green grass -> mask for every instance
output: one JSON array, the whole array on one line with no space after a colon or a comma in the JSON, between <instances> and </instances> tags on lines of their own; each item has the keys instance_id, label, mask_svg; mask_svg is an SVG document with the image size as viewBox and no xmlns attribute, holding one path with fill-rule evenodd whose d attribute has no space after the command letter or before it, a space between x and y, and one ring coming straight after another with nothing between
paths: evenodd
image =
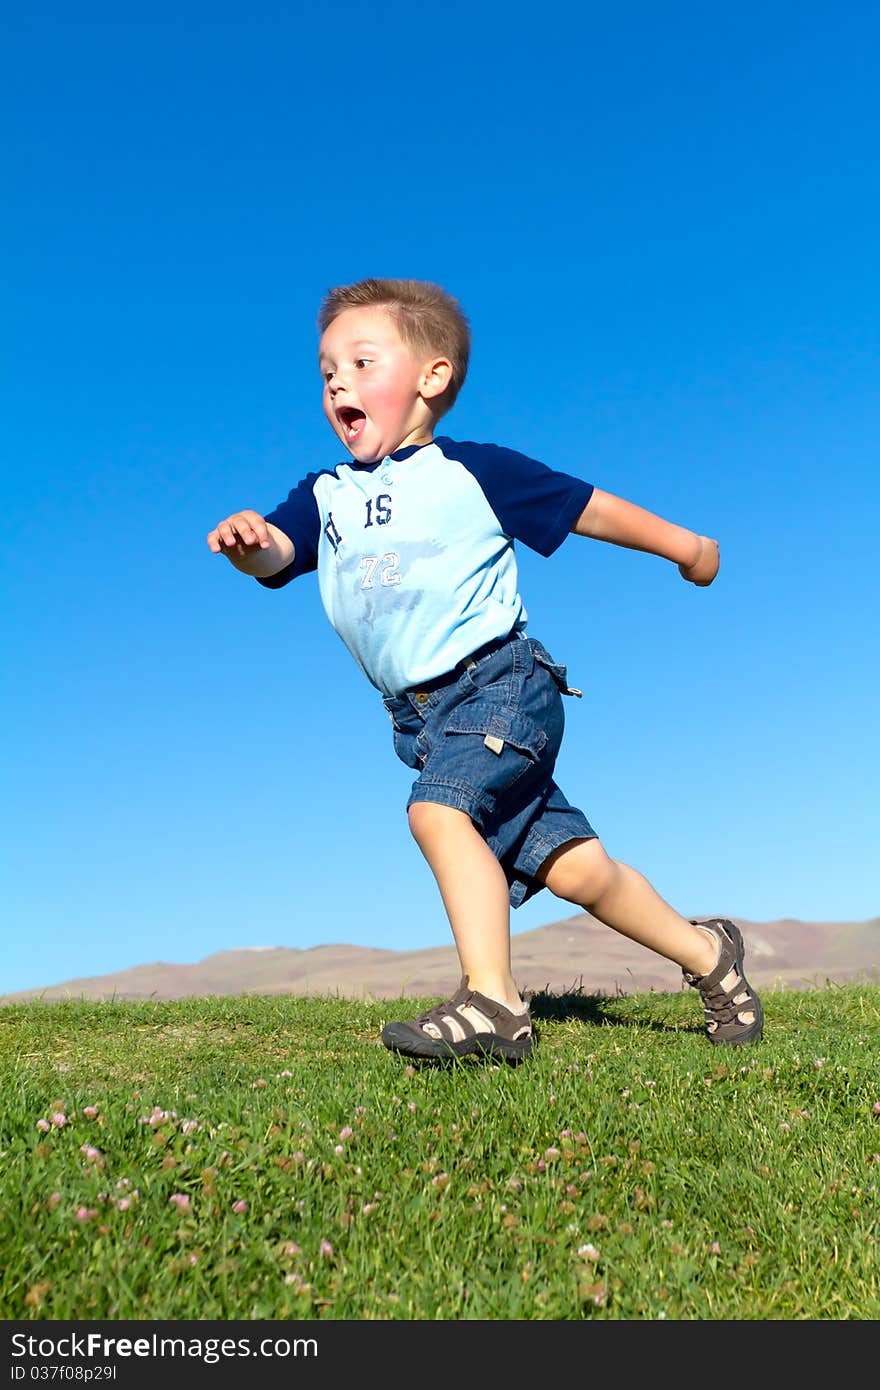
<instances>
[{"instance_id":1,"label":"green grass","mask_svg":"<svg viewBox=\"0 0 880 1390\"><path fill-rule=\"evenodd\" d=\"M712 1048L701 1032L698 999L689 991L614 998L538 995L532 1004L541 1044L521 1068L469 1061L409 1066L377 1042L383 1021L412 1015L416 1003L291 997L216 998L173 1002L26 1004L0 1008L0 1316L4 1319L876 1319L880 1314L877 1249L880 1166L880 986L855 985L765 995L766 1040L751 1049Z\"/></svg>"}]
</instances>

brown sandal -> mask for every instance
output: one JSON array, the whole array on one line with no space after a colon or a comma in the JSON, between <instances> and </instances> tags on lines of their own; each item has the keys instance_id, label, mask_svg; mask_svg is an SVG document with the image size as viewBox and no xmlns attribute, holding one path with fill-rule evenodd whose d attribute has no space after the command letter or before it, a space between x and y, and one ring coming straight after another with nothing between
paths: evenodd
<instances>
[{"instance_id":1,"label":"brown sandal","mask_svg":"<svg viewBox=\"0 0 880 1390\"><path fill-rule=\"evenodd\" d=\"M699 977L683 970L684 982L700 991L703 1001L706 1033L713 1044L737 1045L756 1042L761 1038L763 1030L763 1009L759 998L746 979L743 968L744 944L738 927L728 919L712 919L697 921L691 919L693 925L710 930L719 941L720 950L718 962L710 973ZM734 976L732 988L725 988L723 982L732 972ZM752 1014L751 1020L741 1017Z\"/></svg>"},{"instance_id":2,"label":"brown sandal","mask_svg":"<svg viewBox=\"0 0 880 1390\"><path fill-rule=\"evenodd\" d=\"M473 1053L501 1056L509 1060L522 1060L530 1055L533 1043L531 1022L527 997L525 1012L513 1013L498 1002L468 988L467 979L463 978L458 991L449 999L420 1014L414 1021L389 1023L382 1030L382 1041L389 1050L415 1057L435 1057L462 1056Z\"/></svg>"}]
</instances>

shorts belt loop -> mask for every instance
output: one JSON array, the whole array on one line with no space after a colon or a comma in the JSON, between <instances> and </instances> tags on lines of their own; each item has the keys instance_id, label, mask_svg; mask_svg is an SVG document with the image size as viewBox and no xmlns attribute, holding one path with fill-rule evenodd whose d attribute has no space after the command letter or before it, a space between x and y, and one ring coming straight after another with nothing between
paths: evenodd
<instances>
[{"instance_id":1,"label":"shorts belt loop","mask_svg":"<svg viewBox=\"0 0 880 1390\"><path fill-rule=\"evenodd\" d=\"M505 636L488 642L457 663L457 667L466 670L472 670L479 661L504 648L519 635L513 630Z\"/></svg>"}]
</instances>

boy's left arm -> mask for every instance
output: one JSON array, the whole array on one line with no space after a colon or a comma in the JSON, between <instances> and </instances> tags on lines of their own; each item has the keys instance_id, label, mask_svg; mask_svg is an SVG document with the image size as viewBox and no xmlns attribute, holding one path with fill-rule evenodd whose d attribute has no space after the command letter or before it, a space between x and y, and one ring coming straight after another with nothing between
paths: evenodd
<instances>
[{"instance_id":1,"label":"boy's left arm","mask_svg":"<svg viewBox=\"0 0 880 1390\"><path fill-rule=\"evenodd\" d=\"M716 541L674 524L613 494L594 488L590 499L572 529L575 534L654 554L676 563L683 578L702 588L711 584L719 569L719 548Z\"/></svg>"}]
</instances>

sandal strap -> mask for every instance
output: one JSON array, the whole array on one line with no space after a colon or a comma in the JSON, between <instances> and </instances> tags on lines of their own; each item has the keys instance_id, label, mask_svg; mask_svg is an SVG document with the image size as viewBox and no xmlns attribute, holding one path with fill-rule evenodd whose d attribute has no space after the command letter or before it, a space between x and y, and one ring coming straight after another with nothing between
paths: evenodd
<instances>
[{"instance_id":1,"label":"sandal strap","mask_svg":"<svg viewBox=\"0 0 880 1390\"><path fill-rule=\"evenodd\" d=\"M464 980L457 991L450 999L434 1006L417 1017L416 1026L423 1029L425 1024L430 1024L437 1029L444 1041L458 1042L448 1020L454 1018L457 1026L462 1030L463 1038L468 1039L478 1035L478 1028L461 1010L470 1007L477 1011L486 1019L489 1026L481 1031L494 1033L502 1031L494 1026L496 1021L519 1019L521 1015L514 1015L500 1003L468 988ZM527 999L523 1021L530 1031Z\"/></svg>"},{"instance_id":2,"label":"sandal strap","mask_svg":"<svg viewBox=\"0 0 880 1390\"><path fill-rule=\"evenodd\" d=\"M748 1012L750 1008L751 993L749 987L739 976L738 983L732 990L724 990L720 985L708 990L700 988L706 1017L725 1023L732 1022L740 1012ZM739 996L745 996L737 1002Z\"/></svg>"},{"instance_id":3,"label":"sandal strap","mask_svg":"<svg viewBox=\"0 0 880 1390\"><path fill-rule=\"evenodd\" d=\"M438 1005L418 1016L417 1025L422 1028L425 1023L431 1023L438 1031L443 1039L448 1042L456 1041L455 1035L448 1021L449 1017L454 1017L457 1025L462 1031L465 1038L476 1036L476 1029L467 1017L460 1012L460 1005L466 1001L459 1001L455 1003L451 999Z\"/></svg>"},{"instance_id":4,"label":"sandal strap","mask_svg":"<svg viewBox=\"0 0 880 1390\"><path fill-rule=\"evenodd\" d=\"M712 971L704 976L696 976L683 971L686 982L698 989L702 997L706 1019L722 1024L732 1023L741 1012L753 1012L755 1007L754 994L742 971L742 956L735 939L729 936L720 925L712 922L701 922L694 925L711 928L720 945L719 959ZM732 988L725 988L721 982L732 972L736 976Z\"/></svg>"}]
</instances>

